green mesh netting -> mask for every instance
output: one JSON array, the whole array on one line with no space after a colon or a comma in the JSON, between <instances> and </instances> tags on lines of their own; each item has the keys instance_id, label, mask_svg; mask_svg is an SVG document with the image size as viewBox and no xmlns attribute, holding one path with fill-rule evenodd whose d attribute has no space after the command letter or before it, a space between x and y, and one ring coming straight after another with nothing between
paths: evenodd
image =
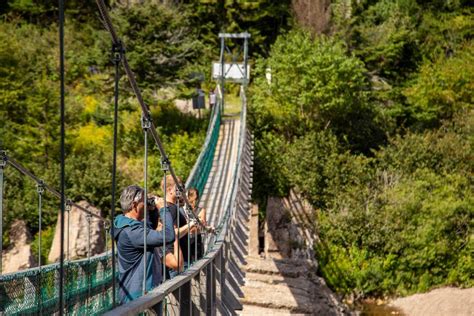
<instances>
[{"instance_id":1,"label":"green mesh netting","mask_svg":"<svg viewBox=\"0 0 474 316\"><path fill-rule=\"evenodd\" d=\"M206 142L202 151L190 176L190 178L187 182L187 188L193 187L197 189L201 195L207 182L211 170L220 129L221 120L220 119L220 104L217 104L214 108L216 112L213 116L213 119L211 123L212 128L208 130L208 134L206 138Z\"/></svg>"},{"instance_id":2,"label":"green mesh netting","mask_svg":"<svg viewBox=\"0 0 474 316\"><path fill-rule=\"evenodd\" d=\"M59 263L0 276L0 311L7 315L23 315L52 314L58 311L59 299ZM111 307L112 298L111 282L112 278L111 267L111 254L107 253L92 258L68 262L64 264L65 282L65 304L67 313L81 315L88 314L92 315L99 314Z\"/></svg>"},{"instance_id":3,"label":"green mesh netting","mask_svg":"<svg viewBox=\"0 0 474 316\"><path fill-rule=\"evenodd\" d=\"M15 273L0 275L0 314L11 315L49 315L59 312L59 264L56 263ZM111 252L93 257L64 263L65 313L73 315L99 315L112 308L112 267ZM198 159L188 182L188 187L195 187L202 193L211 169L220 128L220 104L215 107L211 122L203 149Z\"/></svg>"}]
</instances>

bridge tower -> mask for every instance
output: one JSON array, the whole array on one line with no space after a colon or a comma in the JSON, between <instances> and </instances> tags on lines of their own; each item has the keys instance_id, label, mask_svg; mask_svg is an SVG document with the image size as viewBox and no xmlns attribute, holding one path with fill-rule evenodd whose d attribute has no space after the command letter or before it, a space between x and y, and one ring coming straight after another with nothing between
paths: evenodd
<instances>
[{"instance_id":1,"label":"bridge tower","mask_svg":"<svg viewBox=\"0 0 474 316\"><path fill-rule=\"evenodd\" d=\"M213 79L219 80L222 91L222 112L223 114L225 103L225 82L228 81L240 83L245 87L248 85L250 68L248 64L248 42L251 36L247 31L243 33L220 33L218 34L220 41L220 57L219 62L213 64ZM230 41L243 41L243 45L240 46L237 52L233 52L227 43Z\"/></svg>"}]
</instances>

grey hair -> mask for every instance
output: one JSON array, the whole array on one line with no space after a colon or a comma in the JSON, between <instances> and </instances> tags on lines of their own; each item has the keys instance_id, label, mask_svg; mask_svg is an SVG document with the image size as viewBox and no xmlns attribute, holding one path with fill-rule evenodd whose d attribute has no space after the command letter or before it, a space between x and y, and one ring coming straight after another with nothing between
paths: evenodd
<instances>
[{"instance_id":1,"label":"grey hair","mask_svg":"<svg viewBox=\"0 0 474 316\"><path fill-rule=\"evenodd\" d=\"M135 201L139 201L143 198L144 194L144 190L140 187L136 185L132 185L127 187L122 191L120 198L120 202L121 206L123 212L126 213L132 209L134 200Z\"/></svg>"}]
</instances>

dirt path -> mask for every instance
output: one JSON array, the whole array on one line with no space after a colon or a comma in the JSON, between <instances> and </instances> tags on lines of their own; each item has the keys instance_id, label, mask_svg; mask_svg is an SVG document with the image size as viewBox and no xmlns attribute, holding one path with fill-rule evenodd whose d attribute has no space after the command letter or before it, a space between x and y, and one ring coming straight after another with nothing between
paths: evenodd
<instances>
[{"instance_id":1,"label":"dirt path","mask_svg":"<svg viewBox=\"0 0 474 316\"><path fill-rule=\"evenodd\" d=\"M448 287L434 290L430 292L421 294L417 294L403 298L397 299L388 304L401 310L406 316L423 316L427 315L434 316L474 316L474 288L462 289Z\"/></svg>"}]
</instances>

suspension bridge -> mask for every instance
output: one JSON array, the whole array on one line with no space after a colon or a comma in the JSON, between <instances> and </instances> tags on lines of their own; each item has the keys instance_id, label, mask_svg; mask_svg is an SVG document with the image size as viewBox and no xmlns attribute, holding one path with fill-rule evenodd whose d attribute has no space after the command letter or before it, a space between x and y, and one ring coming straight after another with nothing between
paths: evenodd
<instances>
[{"instance_id":1,"label":"suspension bridge","mask_svg":"<svg viewBox=\"0 0 474 316\"><path fill-rule=\"evenodd\" d=\"M69 243L67 234L69 223L65 223L65 214L73 206L86 213L90 227L91 217L100 222L106 232L104 240L113 228L110 224L115 215L116 193L116 153L119 94L118 87L120 65L121 64L142 109L142 126L145 140L144 175L144 188L147 195L147 169L148 147L155 145L161 154L163 175L170 174L178 182L172 166L152 120L148 106L144 102L133 72L129 66L123 44L113 26L103 0L97 0L102 22L111 36L115 62L114 125L114 141L111 218L104 218L69 200L64 193L64 134L64 5L60 3L60 22L61 134L61 187L57 189L42 181L40 175L35 175L14 159L14 153L0 151L0 219L3 215L3 188L5 168L12 168L36 183L38 198L38 209L41 227L42 196L47 192L60 199L60 239L61 245L59 262L38 267L12 273L0 275L0 314L15 315L71 314L76 315L134 315L147 311L161 303L165 315L234 314L242 308L239 299L243 294L240 288L243 284L244 273L240 267L245 263L246 245L248 237L249 202L252 188L253 145L252 136L247 126L247 111L246 88L248 75L247 70L248 33L238 34L219 34L221 42L220 69L217 104L213 107L205 140L198 158L184 186L178 184L177 191L184 199L183 211L187 218L195 220L201 228L204 242L204 253L202 258L188 264L188 269L148 292L144 290L143 295L137 299L122 305L118 302L117 255L114 243L103 253L92 257L89 250L87 257L79 260L71 260L63 254L68 250ZM241 107L240 116L224 115L226 71L225 55L230 52L226 45L226 40L243 40L243 65L240 83ZM199 205L207 210L207 222L216 228L211 230L201 222L191 207L184 193L186 188L196 187L202 194Z\"/></svg>"}]
</instances>

